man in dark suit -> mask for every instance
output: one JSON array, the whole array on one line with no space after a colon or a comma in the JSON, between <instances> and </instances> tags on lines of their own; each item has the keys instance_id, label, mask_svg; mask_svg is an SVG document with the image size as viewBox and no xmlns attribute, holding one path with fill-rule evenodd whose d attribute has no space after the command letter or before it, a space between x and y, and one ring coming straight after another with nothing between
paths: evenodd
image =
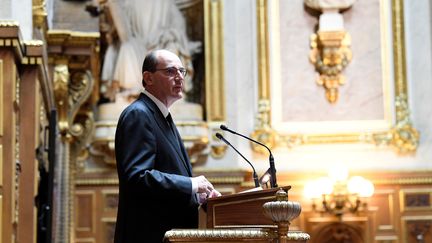
<instances>
[{"instance_id":1,"label":"man in dark suit","mask_svg":"<svg viewBox=\"0 0 432 243\"><path fill-rule=\"evenodd\" d=\"M144 91L140 94L139 98L125 109L120 116L117 127L115 139L115 148L119 181L119 201L115 235L115 243L127 243L162 242L165 232L174 228L196 228L198 223L198 206L207 198L221 195L204 176L193 177L191 165L187 154L179 134L173 122L168 109L175 101L182 98L186 71L178 57L173 53L166 50L157 50L148 54L144 61L142 69Z\"/></svg>"}]
</instances>

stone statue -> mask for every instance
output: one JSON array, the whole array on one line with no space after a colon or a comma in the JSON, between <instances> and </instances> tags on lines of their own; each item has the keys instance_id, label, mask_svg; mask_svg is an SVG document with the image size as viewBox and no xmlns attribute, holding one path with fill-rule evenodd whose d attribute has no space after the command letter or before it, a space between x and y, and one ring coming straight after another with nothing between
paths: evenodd
<instances>
[{"instance_id":1,"label":"stone statue","mask_svg":"<svg viewBox=\"0 0 432 243\"><path fill-rule=\"evenodd\" d=\"M168 49L179 56L188 73L185 79L185 92L191 91L194 72L192 61L192 55L201 52L201 42L189 41L187 37L185 19L181 12L180 7L185 9L199 3L197 0L110 0L105 3L104 15L101 21L101 29L105 31L108 45L105 53L101 75L101 95L110 102L101 103L98 108L94 141L108 141L114 137L116 124L119 116L123 110L143 90L141 69L145 54L154 49ZM186 124L203 124L203 110L201 105L187 101L183 98L169 109L177 121L186 121ZM105 155L104 161L110 164L114 163L112 156L114 150L113 143L94 142L91 147L91 153L98 156ZM192 125L183 125L178 128L183 137L208 137L207 130L197 128ZM193 148L194 144L185 140L185 145L188 150Z\"/></svg>"},{"instance_id":2,"label":"stone statue","mask_svg":"<svg viewBox=\"0 0 432 243\"><path fill-rule=\"evenodd\" d=\"M118 39L107 35L107 40L109 44L105 54L101 77L102 83L101 88L101 92L106 98L115 103L104 107L100 106L100 113L103 117L104 109L109 109L110 115L114 111L121 110L136 96L141 92L142 88L141 66L146 53L153 49L166 49L175 53L179 56L188 72L188 74L185 79L185 91L187 92L192 89L192 81L194 74L194 70L192 64L192 55L201 52L201 43L189 41L186 34L186 29L185 20L174 0L110 0L107 4ZM187 106L189 109L181 109L189 111L194 110L194 114L176 116L187 120L190 115L192 120L202 118L202 109L200 105L196 104L190 104L184 100L172 109L176 110L177 106ZM180 0L181 5L193 4L194 0Z\"/></svg>"}]
</instances>

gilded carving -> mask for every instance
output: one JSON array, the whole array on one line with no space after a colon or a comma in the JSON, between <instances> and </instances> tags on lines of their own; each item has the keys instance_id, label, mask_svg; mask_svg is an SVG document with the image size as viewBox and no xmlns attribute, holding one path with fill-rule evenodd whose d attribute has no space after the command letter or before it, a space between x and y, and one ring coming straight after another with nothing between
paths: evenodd
<instances>
[{"instance_id":1,"label":"gilded carving","mask_svg":"<svg viewBox=\"0 0 432 243\"><path fill-rule=\"evenodd\" d=\"M211 150L211 155L213 158L217 158L217 159L221 158L225 155L227 148L227 146L222 144L218 145L212 144L210 148Z\"/></svg>"},{"instance_id":2,"label":"gilded carving","mask_svg":"<svg viewBox=\"0 0 432 243\"><path fill-rule=\"evenodd\" d=\"M46 9L46 1L44 0L33 0L33 8L32 6L33 12L33 23L36 28L44 29L45 30L48 28L47 23L47 17L48 15Z\"/></svg>"},{"instance_id":3,"label":"gilded carving","mask_svg":"<svg viewBox=\"0 0 432 243\"><path fill-rule=\"evenodd\" d=\"M275 238L274 232L269 230L240 229L235 230L229 229L200 229L196 230L180 229L175 230L170 230L165 234L165 238L172 240L179 239L191 239L195 238L210 239L238 239L236 240L245 239L270 239Z\"/></svg>"},{"instance_id":4,"label":"gilded carving","mask_svg":"<svg viewBox=\"0 0 432 243\"><path fill-rule=\"evenodd\" d=\"M418 131L412 126L409 114L410 114L407 98L406 94L400 94L402 95L395 97L396 117L397 122L389 131L382 133L377 133L373 135L373 139L375 143L380 145L383 144L389 145L396 149L399 153L403 154L415 152L419 144L419 139L420 135Z\"/></svg>"},{"instance_id":5,"label":"gilded carving","mask_svg":"<svg viewBox=\"0 0 432 243\"><path fill-rule=\"evenodd\" d=\"M254 131L251 135L252 138L264 144L270 148L276 147L277 140L277 135L270 125L270 101L265 99L261 99L258 103L258 110L257 123L256 127ZM262 146L258 145L254 143L251 143L253 150L262 153L266 153L267 149Z\"/></svg>"},{"instance_id":6,"label":"gilded carving","mask_svg":"<svg viewBox=\"0 0 432 243\"><path fill-rule=\"evenodd\" d=\"M212 157L218 159L223 158L223 157L225 154L228 147L225 143L222 142L215 136L216 132L222 132L221 129L217 128L213 128L211 134L213 134L212 137L212 142L210 148L210 152Z\"/></svg>"},{"instance_id":7,"label":"gilded carving","mask_svg":"<svg viewBox=\"0 0 432 243\"><path fill-rule=\"evenodd\" d=\"M54 71L53 79L54 87L54 95L57 107L58 113L58 119L59 129L60 133L64 135L69 130L68 115L68 111L69 107L68 102L68 87L69 73L67 65L61 64L55 66Z\"/></svg>"},{"instance_id":8,"label":"gilded carving","mask_svg":"<svg viewBox=\"0 0 432 243\"><path fill-rule=\"evenodd\" d=\"M352 58L352 53L350 48L351 40L349 33L342 31L334 31L330 32L319 32L316 34L312 34L311 39L311 44L310 61L314 64L316 69L320 73L316 81L319 86L324 86L327 100L331 103L335 103L338 99L338 86L345 84L345 78L341 73L351 60Z\"/></svg>"},{"instance_id":9,"label":"gilded carving","mask_svg":"<svg viewBox=\"0 0 432 243\"><path fill-rule=\"evenodd\" d=\"M84 72L80 71L78 72L74 72L71 76L69 87L69 93L71 113L70 116L70 123L74 125L71 127L70 132L74 137L79 138L80 146L84 146L89 141L94 125L93 113L89 111L80 110L90 95L92 91L94 83L91 73L88 71Z\"/></svg>"},{"instance_id":10,"label":"gilded carving","mask_svg":"<svg viewBox=\"0 0 432 243\"><path fill-rule=\"evenodd\" d=\"M79 118L88 117L84 119L79 119L79 121L75 123L74 122L77 116L79 110L91 93L93 85L93 81L90 72L76 72L70 75L67 65L61 64L54 67L54 94L58 111L59 127L60 133L64 135L68 133L77 138L85 135L87 141L93 127L92 117L92 113L85 113L79 114Z\"/></svg>"}]
</instances>

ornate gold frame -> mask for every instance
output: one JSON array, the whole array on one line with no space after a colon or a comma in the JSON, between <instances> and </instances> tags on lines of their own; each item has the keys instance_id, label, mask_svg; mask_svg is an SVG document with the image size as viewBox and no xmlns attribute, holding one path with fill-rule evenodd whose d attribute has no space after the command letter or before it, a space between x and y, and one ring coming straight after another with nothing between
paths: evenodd
<instances>
[{"instance_id":1,"label":"ornate gold frame","mask_svg":"<svg viewBox=\"0 0 432 243\"><path fill-rule=\"evenodd\" d=\"M411 124L408 99L405 57L404 20L404 0L391 0L391 8L392 30L394 65L394 100L395 120L390 129L376 132L350 132L330 134L282 134L271 127L271 114L269 66L270 61L269 44L269 33L268 0L257 0L257 6L258 58L258 105L257 124L252 136L271 147L275 147L283 145L290 147L308 144L345 143L367 143L379 145L386 145L392 147L399 153L404 153L415 152L418 146L419 140L419 133ZM276 9L277 1L273 1L271 7ZM255 151L260 151L260 148L252 146Z\"/></svg>"}]
</instances>

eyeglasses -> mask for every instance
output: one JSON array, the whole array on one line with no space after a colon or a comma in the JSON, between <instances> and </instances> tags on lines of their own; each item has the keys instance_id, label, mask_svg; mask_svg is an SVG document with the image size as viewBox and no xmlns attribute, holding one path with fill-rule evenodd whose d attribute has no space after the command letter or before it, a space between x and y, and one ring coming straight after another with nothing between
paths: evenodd
<instances>
[{"instance_id":1,"label":"eyeglasses","mask_svg":"<svg viewBox=\"0 0 432 243\"><path fill-rule=\"evenodd\" d=\"M175 77L178 73L179 71L183 78L184 77L187 75L187 70L184 68L178 68L178 69L175 67L167 67L169 68L159 69L155 69L155 71L164 71L167 76L171 77Z\"/></svg>"}]
</instances>

